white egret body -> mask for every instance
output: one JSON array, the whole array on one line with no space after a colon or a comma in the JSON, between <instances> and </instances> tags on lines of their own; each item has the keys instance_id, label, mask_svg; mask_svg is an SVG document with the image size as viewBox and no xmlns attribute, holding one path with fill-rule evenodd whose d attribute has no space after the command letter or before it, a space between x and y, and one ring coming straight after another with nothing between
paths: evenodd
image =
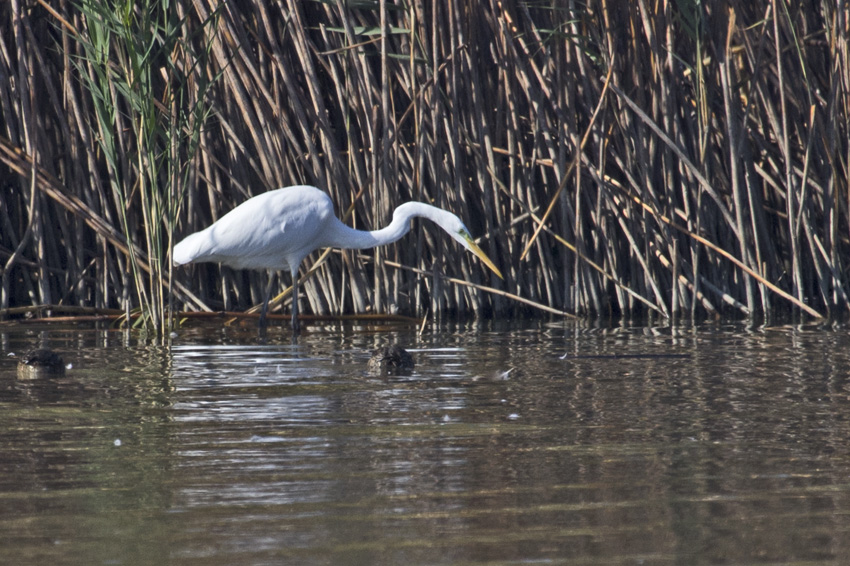
<instances>
[{"instance_id":1,"label":"white egret body","mask_svg":"<svg viewBox=\"0 0 850 566\"><path fill-rule=\"evenodd\" d=\"M177 266L193 262L218 262L237 269L289 270L293 280L292 325L294 331L299 331L297 273L304 258L318 248L364 249L396 242L409 231L411 218L423 217L433 221L463 246L477 256L501 278L501 274L494 264L474 242L462 221L455 215L439 208L419 202L406 202L394 210L392 222L385 228L373 231L361 231L346 226L334 215L333 204L327 194L313 186L293 186L270 191L256 196L242 203L206 229L189 235L173 248L173 261ZM266 295L259 324L264 324L271 288L271 281Z\"/></svg>"}]
</instances>

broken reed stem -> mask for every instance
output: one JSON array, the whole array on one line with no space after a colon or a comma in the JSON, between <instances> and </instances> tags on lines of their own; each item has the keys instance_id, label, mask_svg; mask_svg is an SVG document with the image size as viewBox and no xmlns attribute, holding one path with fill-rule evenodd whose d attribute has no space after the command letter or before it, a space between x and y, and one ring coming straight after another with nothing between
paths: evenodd
<instances>
[{"instance_id":1,"label":"broken reed stem","mask_svg":"<svg viewBox=\"0 0 850 566\"><path fill-rule=\"evenodd\" d=\"M129 311L148 304L161 322L167 283L173 280L175 308L244 310L262 300L263 273L233 273L209 264L171 273L166 262L172 241L208 225L251 196L288 184L315 184L329 193L338 210L351 210L347 224L364 230L383 226L393 208L408 200L428 201L460 215L507 278L497 282L476 260L424 225L383 251L316 255L304 276L303 311L324 315L387 310L440 317L442 309L501 317L544 307L558 313L641 315L747 316L847 314L850 202L844 196L850 174L848 6L821 3L794 6L776 3L637 3L624 10L599 0L580 5L472 4L443 0L396 9L392 4L301 2L185 0L174 5L180 24L165 20L179 39L139 66L133 77L147 79L145 91L130 92L116 73L129 67L120 34L105 32L106 18L87 20L73 3L0 3L0 24L13 32L3 43L0 75L22 79L0 83L0 164L8 179L0 212L0 309L55 301ZM141 37L158 12L129 10ZM421 277L435 268L471 285L448 285ZM133 95L143 94L151 104L134 104ZM151 35L164 47L168 36ZM529 213L545 206L541 219Z\"/></svg>"},{"instance_id":2,"label":"broken reed stem","mask_svg":"<svg viewBox=\"0 0 850 566\"><path fill-rule=\"evenodd\" d=\"M502 290L486 286L480 285L464 280L445 276L441 276L445 281L457 285L470 287L491 294L501 296L532 307L543 312L560 316L567 318L577 318L574 314L552 308L548 306ZM432 276L434 272L405 266L396 262L386 261L386 265L399 269L406 270L422 276Z\"/></svg>"},{"instance_id":3,"label":"broken reed stem","mask_svg":"<svg viewBox=\"0 0 850 566\"><path fill-rule=\"evenodd\" d=\"M598 102L581 139L579 146L575 152L575 155L568 168L562 175L562 179L550 201L550 203L541 219L539 221L535 218L537 222L537 227L529 240L520 257L521 261L525 259L527 255L547 221L555 206L573 170L580 164L583 151L587 142L594 124L603 106L613 72L616 59L616 54L612 54L612 59L609 63L608 73L605 79L602 92L598 98Z\"/></svg>"}]
</instances>

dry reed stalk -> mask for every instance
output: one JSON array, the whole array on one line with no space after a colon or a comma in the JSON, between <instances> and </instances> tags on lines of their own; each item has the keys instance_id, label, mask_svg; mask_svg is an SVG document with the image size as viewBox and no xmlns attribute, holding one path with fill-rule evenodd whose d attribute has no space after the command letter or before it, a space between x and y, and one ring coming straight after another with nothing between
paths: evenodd
<instances>
[{"instance_id":1,"label":"dry reed stalk","mask_svg":"<svg viewBox=\"0 0 850 566\"><path fill-rule=\"evenodd\" d=\"M425 226L385 250L332 254L305 284L302 309L321 315L387 310L414 314L460 312L500 316L529 309L511 294L561 312L631 315L658 311L670 316L771 316L786 312L845 316L850 308L847 274L850 159L850 58L846 4L731 1L721 7L702 2L618 3L596 0L580 6L505 1L377 3L188 0L179 4L186 54L204 44L191 30L200 30L220 6L207 58L195 68L176 58L173 69L208 89L209 116L195 117L197 153L182 169L144 176L157 151L142 148L127 105L119 102L109 128L96 119L101 97L121 94L115 81L98 91L86 85L98 76L96 66L77 64L86 51L73 34L90 28L74 3L12 0L0 9L0 118L0 159L5 175L0 216L0 308L52 302L134 309L144 302L163 305L162 285L149 285L150 278L175 282L176 304L198 309L244 309L261 299L264 275L234 272L208 265L172 274L147 262L163 255L154 227L166 215L177 214L177 237L206 225L254 194L289 184L315 184L327 190L340 212L353 205L352 226L369 229L385 224L393 208L405 200L424 200L460 213L508 278L493 283L504 295L456 284L444 275L487 286L488 274ZM174 119L182 104L167 97L169 76L160 63L154 70L156 111ZM188 188L181 209L155 210L158 185ZM191 138L189 125L164 129L169 136ZM152 270L132 276L133 257ZM115 156L108 160L101 143L114 140ZM172 147L168 155L175 162L189 155ZM433 273L429 278L395 265Z\"/></svg>"}]
</instances>

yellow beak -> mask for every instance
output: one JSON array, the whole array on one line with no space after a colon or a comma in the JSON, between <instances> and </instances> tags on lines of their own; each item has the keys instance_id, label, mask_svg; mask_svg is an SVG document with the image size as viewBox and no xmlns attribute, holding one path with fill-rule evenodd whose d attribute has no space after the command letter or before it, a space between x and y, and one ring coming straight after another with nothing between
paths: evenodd
<instances>
[{"instance_id":1,"label":"yellow beak","mask_svg":"<svg viewBox=\"0 0 850 566\"><path fill-rule=\"evenodd\" d=\"M471 238L468 234L464 233L462 235L466 247L474 254L488 267L501 279L504 279L500 271L475 242Z\"/></svg>"}]
</instances>

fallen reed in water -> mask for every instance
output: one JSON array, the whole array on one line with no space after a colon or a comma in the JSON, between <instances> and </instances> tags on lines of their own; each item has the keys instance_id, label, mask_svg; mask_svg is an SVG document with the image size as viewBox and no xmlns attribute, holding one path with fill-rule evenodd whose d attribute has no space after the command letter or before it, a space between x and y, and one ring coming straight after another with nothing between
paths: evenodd
<instances>
[{"instance_id":1,"label":"fallen reed in water","mask_svg":"<svg viewBox=\"0 0 850 566\"><path fill-rule=\"evenodd\" d=\"M729 314L749 317L799 311L812 316L841 316L848 312L848 169L850 165L850 74L847 6L832 3L736 2L611 3L601 0L566 9L561 2L274 2L150 1L146 8L112 0L26 4L17 0L0 6L3 49L0 88L0 158L7 172L0 219L1 307L56 303L144 309L154 327L164 321L169 239L204 227L252 195L289 184L314 184L328 191L341 213L353 205L350 224L362 229L383 226L401 201L423 200L459 213L507 278L498 282L428 226L417 227L403 242L383 249L332 253L304 286L305 310L318 314L378 311L422 315L425 311L507 315L540 305L568 313L702 317ZM173 275L179 305L198 310L240 310L260 301L265 276L202 265ZM496 288L499 293L454 284L441 274Z\"/></svg>"}]
</instances>

